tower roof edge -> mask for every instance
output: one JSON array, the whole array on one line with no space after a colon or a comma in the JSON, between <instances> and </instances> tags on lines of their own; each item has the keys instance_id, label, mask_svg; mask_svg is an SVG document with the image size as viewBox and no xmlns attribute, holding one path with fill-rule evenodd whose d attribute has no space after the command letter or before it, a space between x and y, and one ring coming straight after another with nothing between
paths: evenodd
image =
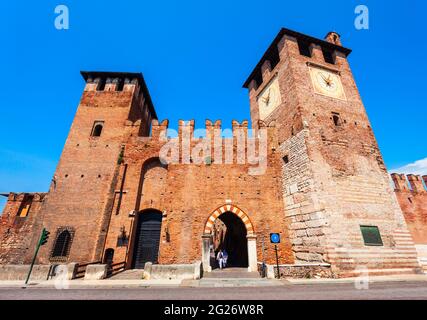
<instances>
[{"instance_id":1,"label":"tower roof edge","mask_svg":"<svg viewBox=\"0 0 427 320\"><path fill-rule=\"evenodd\" d=\"M137 79L138 83L142 89L144 97L145 97L152 115L156 119L158 118L146 83L142 73L140 72L129 72L95 71L80 71L80 73L86 82L90 77L97 78L97 77L108 78L122 78Z\"/></svg>"},{"instance_id":2,"label":"tower roof edge","mask_svg":"<svg viewBox=\"0 0 427 320\"><path fill-rule=\"evenodd\" d=\"M270 60L270 57L274 55L274 50L277 46L284 35L288 35L307 42L313 43L332 50L336 50L343 53L346 57L352 52L352 50L339 45L334 44L330 42L304 34L298 32L290 29L285 28L281 28L281 29L262 57L261 59L255 67L252 72L244 83L242 88L248 88L251 81L255 78L261 67L266 60Z\"/></svg>"}]
</instances>

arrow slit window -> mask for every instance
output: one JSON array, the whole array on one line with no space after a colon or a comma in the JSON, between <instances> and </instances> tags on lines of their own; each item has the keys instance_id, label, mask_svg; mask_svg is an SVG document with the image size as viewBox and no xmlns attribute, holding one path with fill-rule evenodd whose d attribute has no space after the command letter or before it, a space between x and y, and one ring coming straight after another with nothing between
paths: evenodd
<instances>
[{"instance_id":1,"label":"arrow slit window","mask_svg":"<svg viewBox=\"0 0 427 320\"><path fill-rule=\"evenodd\" d=\"M339 113L332 113L332 117L334 124L336 127L341 126L341 121Z\"/></svg>"}]
</instances>

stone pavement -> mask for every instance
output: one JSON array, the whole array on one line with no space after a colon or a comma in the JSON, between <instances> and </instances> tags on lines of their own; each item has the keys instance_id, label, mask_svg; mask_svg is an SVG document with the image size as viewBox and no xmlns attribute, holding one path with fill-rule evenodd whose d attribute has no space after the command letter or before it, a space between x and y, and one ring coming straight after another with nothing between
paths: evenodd
<instances>
[{"instance_id":1,"label":"stone pavement","mask_svg":"<svg viewBox=\"0 0 427 320\"><path fill-rule=\"evenodd\" d=\"M258 301L257 303L263 300L385 300L393 299L400 300L427 300L427 287L424 281L400 282L393 281L389 282L379 282L370 284L368 288L358 288L352 283L322 283L299 285L287 285L264 287L225 287L219 288L197 287L184 287L180 286L172 288L167 286L139 287L122 288L118 287L110 287L87 288L64 290L58 290L54 288L40 288L36 286L25 289L17 288L0 288L0 300L119 300L205 300L215 304L220 303L224 305L224 301L231 300Z\"/></svg>"},{"instance_id":2,"label":"stone pavement","mask_svg":"<svg viewBox=\"0 0 427 320\"><path fill-rule=\"evenodd\" d=\"M65 286L70 289L97 289L120 288L137 288L160 287L168 287L172 288L183 287L202 287L206 288L229 287L267 287L278 286L301 285L330 284L345 284L354 283L365 279L352 278L336 279L288 279L242 278L203 278L199 280L150 280L128 279L121 279L113 280L109 279L99 280L72 280L65 283L54 280L42 281L30 281L29 285L25 286L23 281L0 281L0 288L20 288L24 287L45 288L61 288ZM423 282L427 281L427 275L401 275L397 276L373 276L369 277L369 283L406 282Z\"/></svg>"},{"instance_id":3,"label":"stone pavement","mask_svg":"<svg viewBox=\"0 0 427 320\"><path fill-rule=\"evenodd\" d=\"M0 288L11 287L9 288L24 287L51 288L55 288L67 286L67 288L71 289L90 288L94 289L101 288L127 288L150 287L180 287L182 280L114 280L105 279L101 280L73 280L65 282L53 280L41 281L30 281L26 287L23 281L0 281Z\"/></svg>"},{"instance_id":4,"label":"stone pavement","mask_svg":"<svg viewBox=\"0 0 427 320\"><path fill-rule=\"evenodd\" d=\"M427 281L427 274L410 274L408 275L401 275L379 276L368 276L369 283L390 282L420 282ZM352 278L330 279L326 278L320 279L290 279L285 279L291 284L296 284L294 285L303 284L301 285L308 284L325 284L329 283L333 284L346 283L353 283L356 281L360 281L365 279L363 278Z\"/></svg>"}]
</instances>

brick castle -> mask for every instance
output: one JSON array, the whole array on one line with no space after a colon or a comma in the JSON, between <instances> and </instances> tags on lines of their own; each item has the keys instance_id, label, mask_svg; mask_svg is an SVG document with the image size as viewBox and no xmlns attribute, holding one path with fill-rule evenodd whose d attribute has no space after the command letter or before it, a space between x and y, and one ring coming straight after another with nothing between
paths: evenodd
<instances>
[{"instance_id":1,"label":"brick castle","mask_svg":"<svg viewBox=\"0 0 427 320\"><path fill-rule=\"evenodd\" d=\"M276 264L275 248L270 242L270 233L280 233L278 257L286 275L301 276L301 268L326 277L356 276L363 270L378 274L420 272L427 252L427 193L420 176L409 175L409 184L404 175L393 174L393 188L347 60L350 50L342 46L339 34L332 32L323 40L282 28L244 84L249 92L251 123L232 121L232 137L221 138L221 121L205 120L206 138L194 136L195 122L180 121L177 137L167 137L168 120L159 121L145 81L141 73L101 72L81 72L86 84L49 191L45 193L10 193L0 221L0 265L29 265L43 226L51 232L48 244L40 248L37 264L86 263L90 262L123 263L126 269L143 268L146 262L165 265L190 264L200 260L206 273L215 268L213 256L218 249L227 249L231 266L257 271L261 263ZM249 161L249 149L262 150L260 136L265 137L265 154L266 168L261 174L250 173L255 164ZM161 155L166 143L181 146L175 162L165 162ZM197 149L201 141L208 141L201 150ZM253 129L253 139L245 134ZM205 156L206 148L215 156Z\"/></svg>"}]
</instances>

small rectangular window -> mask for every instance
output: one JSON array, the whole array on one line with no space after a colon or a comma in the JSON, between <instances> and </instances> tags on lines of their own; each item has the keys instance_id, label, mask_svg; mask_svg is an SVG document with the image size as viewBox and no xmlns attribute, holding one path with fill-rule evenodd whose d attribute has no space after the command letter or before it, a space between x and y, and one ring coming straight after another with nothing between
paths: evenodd
<instances>
[{"instance_id":1,"label":"small rectangular window","mask_svg":"<svg viewBox=\"0 0 427 320\"><path fill-rule=\"evenodd\" d=\"M284 163L287 164L289 163L289 156L287 155L286 154L283 158Z\"/></svg>"},{"instance_id":2,"label":"small rectangular window","mask_svg":"<svg viewBox=\"0 0 427 320\"><path fill-rule=\"evenodd\" d=\"M302 40L298 40L298 45L300 54L304 56L309 57L311 58L312 56L311 52L310 43L301 41Z\"/></svg>"},{"instance_id":3,"label":"small rectangular window","mask_svg":"<svg viewBox=\"0 0 427 320\"><path fill-rule=\"evenodd\" d=\"M364 243L367 246L383 246L383 244L381 236L379 230L377 226L360 226L361 232L363 237Z\"/></svg>"},{"instance_id":4,"label":"small rectangular window","mask_svg":"<svg viewBox=\"0 0 427 320\"><path fill-rule=\"evenodd\" d=\"M341 126L341 122L340 115L341 114L333 112L332 115L332 119L334 123L335 126L337 127Z\"/></svg>"},{"instance_id":5,"label":"small rectangular window","mask_svg":"<svg viewBox=\"0 0 427 320\"><path fill-rule=\"evenodd\" d=\"M27 217L29 212L30 206L30 204L28 204L24 207L23 207L19 214L19 217Z\"/></svg>"}]
</instances>

